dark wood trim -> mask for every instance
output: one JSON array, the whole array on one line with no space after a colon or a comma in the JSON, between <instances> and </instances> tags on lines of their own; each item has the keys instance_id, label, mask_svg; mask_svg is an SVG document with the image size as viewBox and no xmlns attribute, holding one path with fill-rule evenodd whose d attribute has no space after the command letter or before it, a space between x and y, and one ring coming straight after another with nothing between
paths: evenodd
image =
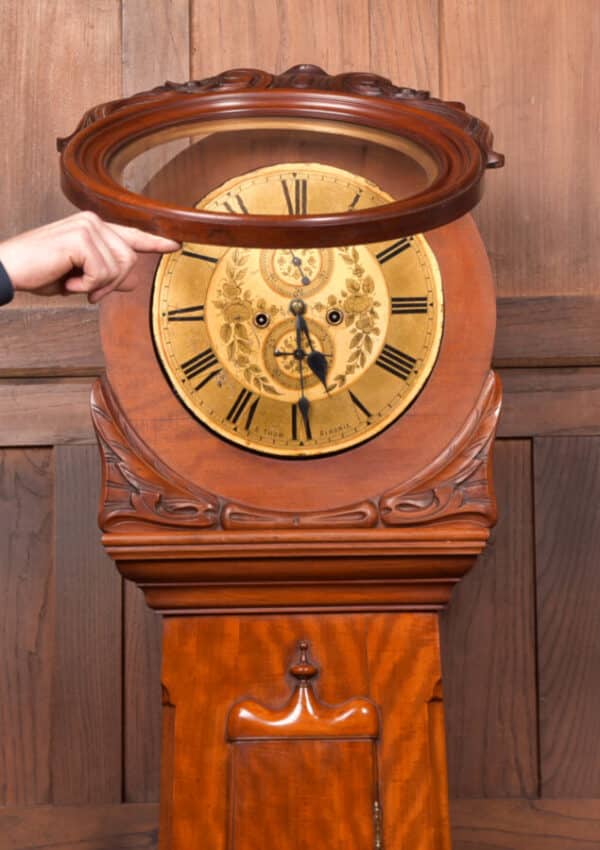
<instances>
[{"instance_id":1,"label":"dark wood trim","mask_svg":"<svg viewBox=\"0 0 600 850\"><path fill-rule=\"evenodd\" d=\"M463 799L451 801L451 817L453 841L453 850L588 850L600 846L600 799L558 799L530 800L518 798L514 799Z\"/></svg>"},{"instance_id":2,"label":"dark wood trim","mask_svg":"<svg viewBox=\"0 0 600 850\"><path fill-rule=\"evenodd\" d=\"M462 799L451 801L451 818L454 850L563 850L587 850L600 844L600 799L570 799L532 800L518 799ZM63 850L76 847L80 850L128 850L132 847L143 847L147 850L157 850L158 804L147 803L93 806L67 806L13 807L0 809L0 833L3 838L3 850L40 850L51 847Z\"/></svg>"},{"instance_id":3,"label":"dark wood trim","mask_svg":"<svg viewBox=\"0 0 600 850\"><path fill-rule=\"evenodd\" d=\"M500 370L504 393L502 413L499 422L498 437L564 436L569 435L584 436L600 434L600 367L583 368L516 369Z\"/></svg>"},{"instance_id":4,"label":"dark wood trim","mask_svg":"<svg viewBox=\"0 0 600 850\"><path fill-rule=\"evenodd\" d=\"M600 296L556 296L499 298L494 363L497 368L582 366L600 365ZM0 337L4 348L0 371L0 377L100 375L104 368L96 309L91 307L17 307L0 310Z\"/></svg>"},{"instance_id":5,"label":"dark wood trim","mask_svg":"<svg viewBox=\"0 0 600 850\"><path fill-rule=\"evenodd\" d=\"M83 306L67 307L61 299L55 299L56 306L32 307L11 307L0 310L0 339L2 343L2 356L0 364L0 377L54 376L99 375L104 369L98 323L98 313L96 308Z\"/></svg>"},{"instance_id":6,"label":"dark wood trim","mask_svg":"<svg viewBox=\"0 0 600 850\"><path fill-rule=\"evenodd\" d=\"M39 850L53 848L57 850L128 850L133 847L142 847L151 850L157 846L158 804L113 804L115 805L14 807L0 809L0 832L3 850Z\"/></svg>"},{"instance_id":7,"label":"dark wood trim","mask_svg":"<svg viewBox=\"0 0 600 850\"><path fill-rule=\"evenodd\" d=\"M552 296L500 298L498 302L497 328L493 362L496 367L600 365L600 297L579 295L557 295Z\"/></svg>"},{"instance_id":8,"label":"dark wood trim","mask_svg":"<svg viewBox=\"0 0 600 850\"><path fill-rule=\"evenodd\" d=\"M534 436L569 435L586 436L600 434L600 367L583 368L505 369L500 371L504 391L503 410L499 420L498 433L499 438L526 438ZM90 396L93 379L75 378L37 378L0 380L0 446L29 446L96 443L90 413Z\"/></svg>"}]
</instances>

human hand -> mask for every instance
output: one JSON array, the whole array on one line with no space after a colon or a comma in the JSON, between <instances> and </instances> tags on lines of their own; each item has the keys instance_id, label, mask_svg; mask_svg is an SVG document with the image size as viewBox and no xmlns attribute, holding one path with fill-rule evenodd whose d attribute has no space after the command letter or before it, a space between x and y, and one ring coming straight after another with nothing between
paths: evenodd
<instances>
[{"instance_id":1,"label":"human hand","mask_svg":"<svg viewBox=\"0 0 600 850\"><path fill-rule=\"evenodd\" d=\"M172 252L180 247L177 242L143 232L133 228L105 222L92 212L83 212L18 235L0 243L0 259L16 290L27 291L42 295L86 293L89 301L94 304L115 289L124 290L133 288L127 277L137 261L137 252Z\"/></svg>"}]
</instances>

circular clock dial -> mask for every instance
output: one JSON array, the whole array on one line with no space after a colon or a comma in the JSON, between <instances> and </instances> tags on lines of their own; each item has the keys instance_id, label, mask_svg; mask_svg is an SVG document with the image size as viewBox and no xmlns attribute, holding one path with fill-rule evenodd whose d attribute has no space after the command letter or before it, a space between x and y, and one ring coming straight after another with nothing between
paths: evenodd
<instances>
[{"instance_id":1,"label":"circular clock dial","mask_svg":"<svg viewBox=\"0 0 600 850\"><path fill-rule=\"evenodd\" d=\"M264 249L232 248L186 243L181 250L162 259L156 272L152 303L152 327L157 352L171 386L193 414L216 433L244 447L275 456L314 457L353 447L374 436L403 413L422 389L435 363L442 335L443 303L441 280L436 260L423 235L374 244L316 249ZM260 169L230 180L199 202L199 208L245 214L249 211L282 215L315 214L332 208L351 209L380 205L392 199L373 183L341 169L318 164L288 163Z\"/></svg>"}]
</instances>

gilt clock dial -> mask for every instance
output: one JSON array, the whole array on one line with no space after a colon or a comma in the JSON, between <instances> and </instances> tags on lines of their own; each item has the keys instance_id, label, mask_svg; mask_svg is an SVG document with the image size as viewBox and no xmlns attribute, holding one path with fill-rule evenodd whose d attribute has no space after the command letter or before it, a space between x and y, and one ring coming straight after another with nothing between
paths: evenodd
<instances>
[{"instance_id":1,"label":"gilt clock dial","mask_svg":"<svg viewBox=\"0 0 600 850\"><path fill-rule=\"evenodd\" d=\"M321 456L357 446L383 430L406 410L425 385L435 363L442 335L443 303L441 277L435 257L422 234L369 245L288 249L259 249L186 243L179 252L162 258L156 273L152 301L152 329L156 351L172 389L197 419L224 439L261 453L292 458ZM390 196L370 181L344 170L322 164L290 163L262 168L229 180L200 201L197 208L219 212L303 215L371 207L391 201Z\"/></svg>"}]
</instances>

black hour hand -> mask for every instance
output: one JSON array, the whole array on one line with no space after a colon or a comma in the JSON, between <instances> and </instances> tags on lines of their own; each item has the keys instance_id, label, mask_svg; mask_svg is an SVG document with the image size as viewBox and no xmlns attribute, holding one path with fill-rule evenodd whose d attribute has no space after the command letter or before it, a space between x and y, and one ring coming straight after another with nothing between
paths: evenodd
<instances>
[{"instance_id":1,"label":"black hour hand","mask_svg":"<svg viewBox=\"0 0 600 850\"><path fill-rule=\"evenodd\" d=\"M326 382L328 365L327 360L324 354L314 348L308 329L306 322L300 314L297 318L299 320L300 328L306 337L310 350L306 358L307 364L313 373L322 383L326 391L329 391Z\"/></svg>"},{"instance_id":2,"label":"black hour hand","mask_svg":"<svg viewBox=\"0 0 600 850\"><path fill-rule=\"evenodd\" d=\"M327 392L328 389L326 381L328 365L325 355L318 351L314 350L307 355L307 364L313 373L320 381Z\"/></svg>"}]
</instances>

